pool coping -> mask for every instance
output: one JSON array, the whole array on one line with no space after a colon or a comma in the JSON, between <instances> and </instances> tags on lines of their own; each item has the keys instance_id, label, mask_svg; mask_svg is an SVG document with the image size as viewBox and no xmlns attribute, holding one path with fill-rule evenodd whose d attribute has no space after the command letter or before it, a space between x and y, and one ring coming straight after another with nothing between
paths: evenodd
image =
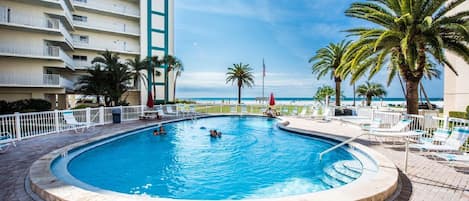
<instances>
[{"instance_id":1,"label":"pool coping","mask_svg":"<svg viewBox=\"0 0 469 201\"><path fill-rule=\"evenodd\" d=\"M57 178L51 171L51 165L54 160L69 151L88 144L107 139L129 132L162 124L188 120L192 119L189 117L157 122L150 125L144 125L99 136L75 143L53 151L43 156L33 163L29 171L29 181L31 190L43 199L47 201L66 200L118 200L171 201L196 201L194 200L160 198L145 196L120 193L105 194L86 190L66 183ZM384 200L390 197L394 193L397 188L398 180L398 171L394 164L388 159L381 154L359 143L351 142L349 146L364 152L373 160L379 168L377 172L371 177L365 179L361 177L353 182L340 187L318 192L277 198L257 199L251 199L254 201L277 201L286 200L290 201L311 200ZM342 141L347 139L311 131L292 128L288 127L289 122L280 119L279 128L301 134L331 139L335 141ZM238 114L203 115L199 118L223 116L241 116ZM244 116L263 116L261 115L241 115Z\"/></svg>"}]
</instances>

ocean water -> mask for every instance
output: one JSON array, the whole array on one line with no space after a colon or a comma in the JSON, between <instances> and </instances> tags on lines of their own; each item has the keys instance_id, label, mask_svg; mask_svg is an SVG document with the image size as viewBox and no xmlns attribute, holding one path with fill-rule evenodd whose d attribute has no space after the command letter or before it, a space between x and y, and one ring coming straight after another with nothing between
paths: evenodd
<instances>
[{"instance_id":1,"label":"ocean water","mask_svg":"<svg viewBox=\"0 0 469 201\"><path fill-rule=\"evenodd\" d=\"M280 129L276 126L277 120L263 117L233 116L227 117L204 118L196 121L183 121L164 125L168 134L156 136L152 134L153 128L140 131L134 134L94 148L82 153L71 160L67 167L70 174L81 181L99 188L124 193L166 198L207 200L280 197L326 190L332 188L321 181L324 174L323 168L329 167L335 162L345 160L356 160L350 153L342 149L337 149L324 156L321 163L318 159L318 153L333 146L332 142L298 135ZM216 129L222 132L222 138L210 138L208 129Z\"/></svg>"},{"instance_id":2,"label":"ocean water","mask_svg":"<svg viewBox=\"0 0 469 201\"><path fill-rule=\"evenodd\" d=\"M280 97L279 98L275 97L276 104L288 104L303 105L312 104L316 101L312 98L298 97L288 97L290 98ZM195 101L198 103L207 104L209 103L218 104L222 103L233 104L237 103L237 98L212 98L202 97L200 98L183 98L181 99ZM373 99L372 104L376 106L385 106L389 104L400 105L405 105L405 98L385 98L383 99ZM431 103L435 104L439 107L443 107L443 98L430 98ZM242 98L242 103L247 104L253 104L260 103L254 98ZM353 105L353 98L342 98L342 105ZM364 105L364 99L362 98L356 98L356 105ZM335 100L331 98L330 102L331 104L335 102Z\"/></svg>"}]
</instances>

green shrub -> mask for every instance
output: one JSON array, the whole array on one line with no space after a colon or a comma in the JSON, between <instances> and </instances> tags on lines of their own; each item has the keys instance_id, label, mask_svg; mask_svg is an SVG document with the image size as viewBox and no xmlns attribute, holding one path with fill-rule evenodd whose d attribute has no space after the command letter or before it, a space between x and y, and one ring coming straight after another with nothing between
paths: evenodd
<instances>
[{"instance_id":1,"label":"green shrub","mask_svg":"<svg viewBox=\"0 0 469 201\"><path fill-rule=\"evenodd\" d=\"M469 119L469 104L466 108L466 119Z\"/></svg>"},{"instance_id":2,"label":"green shrub","mask_svg":"<svg viewBox=\"0 0 469 201\"><path fill-rule=\"evenodd\" d=\"M449 112L449 117L457 118L466 119L467 117L467 116L466 112L452 111Z\"/></svg>"},{"instance_id":3,"label":"green shrub","mask_svg":"<svg viewBox=\"0 0 469 201\"><path fill-rule=\"evenodd\" d=\"M78 105L75 107L71 109L84 109L90 107L90 106L85 104L81 104L79 105Z\"/></svg>"},{"instance_id":4,"label":"green shrub","mask_svg":"<svg viewBox=\"0 0 469 201\"><path fill-rule=\"evenodd\" d=\"M0 101L0 114L11 114L15 112L35 112L46 111L50 110L52 105L49 101L41 99L23 99L25 100L20 100L12 102Z\"/></svg>"}]
</instances>

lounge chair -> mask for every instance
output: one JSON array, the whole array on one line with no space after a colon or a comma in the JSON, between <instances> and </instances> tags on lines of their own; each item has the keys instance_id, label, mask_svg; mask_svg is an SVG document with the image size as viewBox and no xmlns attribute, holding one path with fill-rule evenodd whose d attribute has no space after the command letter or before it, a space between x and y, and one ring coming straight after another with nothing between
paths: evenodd
<instances>
[{"instance_id":1,"label":"lounge chair","mask_svg":"<svg viewBox=\"0 0 469 201\"><path fill-rule=\"evenodd\" d=\"M435 156L435 157L443 159L447 161L448 162L461 162L465 164L465 165L469 165L469 155L452 154L448 153L438 153L433 155Z\"/></svg>"},{"instance_id":2,"label":"lounge chair","mask_svg":"<svg viewBox=\"0 0 469 201\"><path fill-rule=\"evenodd\" d=\"M12 146L16 147L15 140L8 132L5 132L0 134L0 153L4 153Z\"/></svg>"},{"instance_id":3,"label":"lounge chair","mask_svg":"<svg viewBox=\"0 0 469 201\"><path fill-rule=\"evenodd\" d=\"M402 119L396 124L390 128L371 128L369 129L370 133L375 132L401 132L406 128L409 126L412 121L413 120L407 119Z\"/></svg>"},{"instance_id":4,"label":"lounge chair","mask_svg":"<svg viewBox=\"0 0 469 201\"><path fill-rule=\"evenodd\" d=\"M166 108L166 112L167 114L176 115L177 117L177 111L174 111L173 109L173 105L166 105L165 108Z\"/></svg>"},{"instance_id":5,"label":"lounge chair","mask_svg":"<svg viewBox=\"0 0 469 201\"><path fill-rule=\"evenodd\" d=\"M81 128L83 132L89 125L85 122L78 122L74 116L72 111L65 111L62 113L66 124L74 128L75 132L78 132L78 129Z\"/></svg>"},{"instance_id":6,"label":"lounge chair","mask_svg":"<svg viewBox=\"0 0 469 201\"><path fill-rule=\"evenodd\" d=\"M442 152L451 151L459 151L460 147L465 144L469 136L469 127L455 127L452 132L450 136L443 142L440 144L427 143L415 144L411 144L410 147L413 148L419 149L421 151L444 151Z\"/></svg>"},{"instance_id":7,"label":"lounge chair","mask_svg":"<svg viewBox=\"0 0 469 201\"><path fill-rule=\"evenodd\" d=\"M447 140L451 133L451 130L447 129L439 128L437 130L433 132L433 136L431 137L423 137L419 139L420 143L435 144L441 144L445 141Z\"/></svg>"}]
</instances>

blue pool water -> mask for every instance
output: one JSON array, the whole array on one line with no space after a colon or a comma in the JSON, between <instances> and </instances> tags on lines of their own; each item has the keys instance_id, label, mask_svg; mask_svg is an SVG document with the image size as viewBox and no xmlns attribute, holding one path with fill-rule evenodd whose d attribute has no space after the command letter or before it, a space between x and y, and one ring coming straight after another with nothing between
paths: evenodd
<instances>
[{"instance_id":1,"label":"blue pool water","mask_svg":"<svg viewBox=\"0 0 469 201\"><path fill-rule=\"evenodd\" d=\"M88 150L71 159L67 167L70 174L80 181L98 188L129 194L141 194L157 197L180 199L202 199L206 200L233 199L277 197L307 193L325 190L332 187L323 182L324 173L323 169L338 161L349 160L355 160L351 154L341 148L326 155L320 164L317 154L335 144L324 140L307 137L281 130L276 127L277 120L259 117L248 117L232 116L230 117L216 117L199 119L195 121L183 121L164 125L167 131L167 135L159 136L152 135L153 129L145 129L136 133ZM217 129L223 133L222 138L214 139L209 137L208 129Z\"/></svg>"}]
</instances>

